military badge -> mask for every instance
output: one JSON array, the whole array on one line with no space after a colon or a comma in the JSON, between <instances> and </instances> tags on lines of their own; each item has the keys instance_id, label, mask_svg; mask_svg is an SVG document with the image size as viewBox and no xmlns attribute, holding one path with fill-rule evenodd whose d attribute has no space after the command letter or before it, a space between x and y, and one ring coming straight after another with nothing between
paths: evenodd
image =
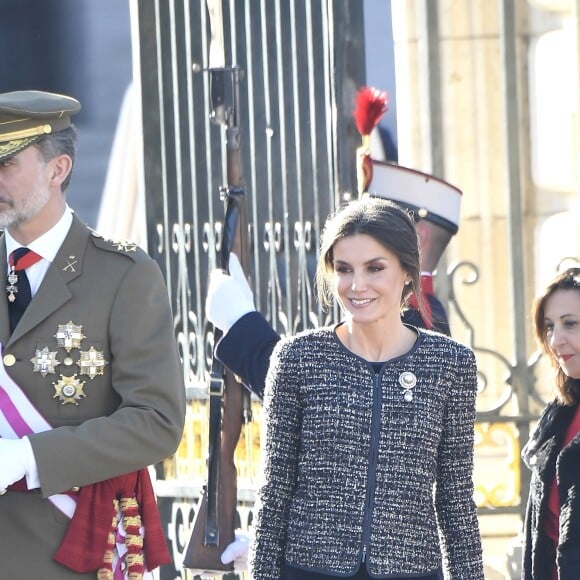
<instances>
[{"instance_id":1,"label":"military badge","mask_svg":"<svg viewBox=\"0 0 580 580\"><path fill-rule=\"evenodd\" d=\"M56 367L61 363L57 359L57 352L49 350L47 346L41 349L36 349L34 357L29 360L33 363L33 372L39 372L44 377L48 374L54 374L56 371Z\"/></svg>"},{"instance_id":2,"label":"military badge","mask_svg":"<svg viewBox=\"0 0 580 580\"><path fill-rule=\"evenodd\" d=\"M78 380L75 375L68 377L62 375L59 381L53 383L55 390L53 398L57 398L62 405L69 404L79 405L78 401L87 395L84 392L84 385L85 383Z\"/></svg>"},{"instance_id":3,"label":"military badge","mask_svg":"<svg viewBox=\"0 0 580 580\"><path fill-rule=\"evenodd\" d=\"M57 340L58 346L66 349L67 352L74 348L80 348L81 342L85 337L82 333L82 325L75 325L71 320L66 324L62 325L58 325L57 332L54 336Z\"/></svg>"},{"instance_id":4,"label":"military badge","mask_svg":"<svg viewBox=\"0 0 580 580\"><path fill-rule=\"evenodd\" d=\"M16 285L18 281L18 276L15 272L11 270L8 276L8 280L9 284L5 287L8 293L8 299L10 302L14 302L16 298L15 294L18 290Z\"/></svg>"},{"instance_id":5,"label":"military badge","mask_svg":"<svg viewBox=\"0 0 580 580\"><path fill-rule=\"evenodd\" d=\"M92 347L87 351L80 351L80 359L78 363L81 375L88 375L91 380L96 376L104 374L104 366L109 363L104 359L104 355L102 351L98 351Z\"/></svg>"}]
</instances>

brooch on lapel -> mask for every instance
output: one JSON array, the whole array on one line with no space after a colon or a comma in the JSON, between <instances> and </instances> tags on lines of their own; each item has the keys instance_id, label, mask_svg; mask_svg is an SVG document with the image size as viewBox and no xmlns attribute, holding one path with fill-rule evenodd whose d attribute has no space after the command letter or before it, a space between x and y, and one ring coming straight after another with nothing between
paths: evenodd
<instances>
[{"instance_id":1,"label":"brooch on lapel","mask_svg":"<svg viewBox=\"0 0 580 580\"><path fill-rule=\"evenodd\" d=\"M399 375L398 381L400 385L403 389L403 397L406 402L411 402L413 399L413 388L417 385L417 380L416 376L413 372L409 371L405 371Z\"/></svg>"}]
</instances>

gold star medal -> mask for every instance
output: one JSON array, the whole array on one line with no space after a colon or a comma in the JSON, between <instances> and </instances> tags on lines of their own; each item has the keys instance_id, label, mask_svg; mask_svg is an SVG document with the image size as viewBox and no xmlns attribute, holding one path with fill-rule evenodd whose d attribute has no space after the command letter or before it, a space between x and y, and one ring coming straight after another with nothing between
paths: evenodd
<instances>
[{"instance_id":1,"label":"gold star medal","mask_svg":"<svg viewBox=\"0 0 580 580\"><path fill-rule=\"evenodd\" d=\"M84 385L85 383L78 380L75 375L68 377L62 375L59 381L53 383L55 390L55 394L52 398L58 398L61 404L61 405L70 404L79 405L78 401L83 397L87 397L84 391Z\"/></svg>"}]
</instances>

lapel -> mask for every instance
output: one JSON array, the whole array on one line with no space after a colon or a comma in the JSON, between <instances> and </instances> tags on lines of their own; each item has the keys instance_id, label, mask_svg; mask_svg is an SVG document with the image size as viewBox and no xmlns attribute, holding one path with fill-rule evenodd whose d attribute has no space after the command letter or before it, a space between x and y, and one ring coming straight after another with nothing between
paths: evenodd
<instances>
[{"instance_id":1,"label":"lapel","mask_svg":"<svg viewBox=\"0 0 580 580\"><path fill-rule=\"evenodd\" d=\"M17 327L10 336L5 336L9 331L7 299L3 300L0 315L0 325L3 335L0 340L9 345L28 333L69 300L72 296L68 284L81 274L87 245L91 230L74 215L71 227L53 262L49 267L37 293L23 315ZM6 256L5 242L3 238L2 245L4 256L4 265L6 262ZM4 280L6 275L4 270Z\"/></svg>"}]
</instances>

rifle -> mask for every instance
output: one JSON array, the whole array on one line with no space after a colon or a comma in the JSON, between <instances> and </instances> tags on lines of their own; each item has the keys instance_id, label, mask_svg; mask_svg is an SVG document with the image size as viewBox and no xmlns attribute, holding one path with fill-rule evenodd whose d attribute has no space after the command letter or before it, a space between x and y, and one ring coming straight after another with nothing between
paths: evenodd
<instances>
[{"instance_id":1,"label":"rifle","mask_svg":"<svg viewBox=\"0 0 580 580\"><path fill-rule=\"evenodd\" d=\"M183 563L186 568L220 572L233 571L233 564L223 565L219 557L225 548L235 538L237 495L237 475L234 459L234 453L241 433L242 423L251 419L250 393L240 385L233 374L214 356L212 361L209 391L210 399L208 464L208 478L200 499ZM210 87L212 107L211 117L214 122L225 126L227 164L227 185L220 188L220 198L225 204L225 213L221 244L218 249L218 265L227 273L230 251L236 252L246 275L249 270L250 255L247 211L241 163L239 114L239 86L241 70L238 66L226 67L223 46L223 27L221 0L207 0L211 26L210 66L207 70L210 74ZM225 78L227 74L231 80L231 107L225 106ZM219 342L222 332L214 327L214 343ZM193 64L193 71L200 72L200 66Z\"/></svg>"}]
</instances>

